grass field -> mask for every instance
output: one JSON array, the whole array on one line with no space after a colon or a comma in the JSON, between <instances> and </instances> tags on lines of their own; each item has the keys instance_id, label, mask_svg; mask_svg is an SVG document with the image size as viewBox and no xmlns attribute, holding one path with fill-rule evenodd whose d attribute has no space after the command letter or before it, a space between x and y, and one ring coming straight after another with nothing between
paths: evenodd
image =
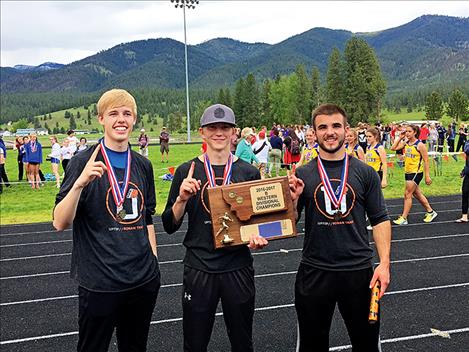
<instances>
[{"instance_id":1,"label":"grass field","mask_svg":"<svg viewBox=\"0 0 469 352\"><path fill-rule=\"evenodd\" d=\"M26 182L16 184L17 178L16 151L10 151L7 155L6 171L13 184L8 188L4 188L4 192L0 196L0 224L27 223L36 222L51 221L56 191L55 182L48 182L39 190L32 190ZM150 159L153 165L155 177L155 184L157 192L157 213L161 214L164 208L171 183L167 181L163 181L160 177L168 172L168 167L177 166L200 153L200 144L190 144L186 145L172 145L170 152L170 162L162 165L158 146L151 146L149 152ZM423 192L427 195L441 195L456 194L460 192L461 184L459 173L463 166L464 162L462 157L458 157L456 162L450 157L442 159L442 175L435 175L435 163L431 162L431 176L434 183L430 186L422 185ZM402 197L404 184L403 170L395 165L391 170L388 181L389 185L384 191L385 198L397 198ZM50 162L45 162L41 168L45 174L51 172ZM44 154L50 152L45 149ZM284 169L282 174L287 174Z\"/></svg>"}]
</instances>

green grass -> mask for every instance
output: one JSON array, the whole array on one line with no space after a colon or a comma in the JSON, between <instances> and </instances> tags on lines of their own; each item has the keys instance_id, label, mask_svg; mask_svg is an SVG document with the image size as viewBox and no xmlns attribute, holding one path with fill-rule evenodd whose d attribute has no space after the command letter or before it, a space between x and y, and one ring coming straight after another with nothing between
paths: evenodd
<instances>
[{"instance_id":1,"label":"green grass","mask_svg":"<svg viewBox=\"0 0 469 352\"><path fill-rule=\"evenodd\" d=\"M56 191L55 182L48 182L39 190L33 190L26 184L15 184L8 188L4 188L4 192L0 196L0 224L29 223L36 222L51 221ZM200 153L200 144L192 144L188 145L170 145L170 162L162 164L158 146L150 146L149 155L154 169L157 198L157 213L161 214L164 209L171 183L163 180L159 177L168 172L168 167L177 166ZM429 187L422 182L421 186L424 193L429 196L456 194L460 193L461 183L458 175L464 164L462 157L458 157L457 163L450 156L447 160L443 160L442 176L435 176L433 162L431 166L431 176L434 183ZM385 198L402 198L404 189L404 181L403 170L395 166L389 176L388 186L384 191ZM16 152L9 150L7 157L6 170L10 181L17 181ZM45 162L41 168L44 173L51 173L51 167L49 162ZM281 170L284 175L285 170ZM44 154L48 153L47 149Z\"/></svg>"}]
</instances>

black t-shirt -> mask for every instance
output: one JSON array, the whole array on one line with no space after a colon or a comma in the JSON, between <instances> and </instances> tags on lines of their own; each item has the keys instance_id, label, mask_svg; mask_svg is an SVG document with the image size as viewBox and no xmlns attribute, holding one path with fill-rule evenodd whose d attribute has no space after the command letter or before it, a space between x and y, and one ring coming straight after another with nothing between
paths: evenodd
<instances>
[{"instance_id":1,"label":"black t-shirt","mask_svg":"<svg viewBox=\"0 0 469 352\"><path fill-rule=\"evenodd\" d=\"M191 163L195 160L194 178L201 181L201 190L186 203L185 211L188 215L188 228L183 243L187 250L184 260L184 264L201 271L216 273L227 272L237 270L252 264L252 257L248 246L239 246L215 249L213 241L212 228L207 192L208 183L203 162L196 158L183 164L177 168L172 183L165 210L162 215L162 220L165 231L171 234L179 229L182 221L175 225L172 207L179 194L180 185L188 173ZM260 179L259 170L239 158L233 163L231 183L236 183L253 180ZM222 182L225 165L212 165L219 186Z\"/></svg>"},{"instance_id":2,"label":"black t-shirt","mask_svg":"<svg viewBox=\"0 0 469 352\"><path fill-rule=\"evenodd\" d=\"M297 169L296 174L305 184L304 190L298 201L298 214L305 208L305 238L301 262L314 267L325 270L357 270L367 268L371 266L373 251L369 243L369 236L366 227L365 212L368 216L372 225L376 225L389 219L388 213L380 186L381 182L377 173L369 166L352 156L349 160L349 171L347 185L347 191L341 203L341 210L343 217L339 220L334 220L334 208L325 194L322 185L316 160ZM336 190L340 182L343 161L329 161L323 160L323 164L331 180L332 188Z\"/></svg>"},{"instance_id":3,"label":"black t-shirt","mask_svg":"<svg viewBox=\"0 0 469 352\"><path fill-rule=\"evenodd\" d=\"M128 290L144 284L155 278L159 275L158 259L153 255L148 238L147 225L151 225L156 204L153 171L151 164L147 159L132 151L130 181L123 207L127 214L122 221L116 215L116 207L106 172L101 179L95 179L82 190L73 224L73 245L71 267L71 277L77 280L80 286L92 291L103 292L116 292ZM65 177L59 192L56 197L56 205L66 196L79 176L96 147L96 145L74 156L70 161ZM123 181L124 169L114 168L118 180ZM105 162L100 152L95 160Z\"/></svg>"}]
</instances>

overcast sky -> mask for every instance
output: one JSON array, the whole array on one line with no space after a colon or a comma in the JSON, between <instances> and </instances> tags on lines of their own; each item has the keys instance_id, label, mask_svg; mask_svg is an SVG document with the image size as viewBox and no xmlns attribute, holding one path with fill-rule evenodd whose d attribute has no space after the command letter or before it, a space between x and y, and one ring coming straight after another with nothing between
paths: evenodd
<instances>
[{"instance_id":1,"label":"overcast sky","mask_svg":"<svg viewBox=\"0 0 469 352\"><path fill-rule=\"evenodd\" d=\"M66 64L83 58L122 43L142 39L166 37L184 42L182 9L177 8L169 1L9 1L1 0L1 66L13 66L17 64L37 65L49 61ZM187 10L187 44L197 44L216 37L227 37L248 42L262 42L274 44L315 27L323 27L361 32L377 31L402 25L424 14L433 14L469 17L469 7L467 1L399 1L395 2L371 1L323 1L227 1L201 0L196 9Z\"/></svg>"}]
</instances>

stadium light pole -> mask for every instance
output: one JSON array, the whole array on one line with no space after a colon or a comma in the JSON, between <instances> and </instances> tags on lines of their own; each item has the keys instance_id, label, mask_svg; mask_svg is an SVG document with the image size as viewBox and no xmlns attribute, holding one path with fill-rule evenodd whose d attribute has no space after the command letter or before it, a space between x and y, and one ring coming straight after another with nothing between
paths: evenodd
<instances>
[{"instance_id":1,"label":"stadium light pole","mask_svg":"<svg viewBox=\"0 0 469 352\"><path fill-rule=\"evenodd\" d=\"M190 131L190 117L189 98L189 94L188 71L188 58L187 51L186 16L186 8L195 9L195 5L199 4L199 0L171 0L172 3L175 3L175 8L183 8L184 30L184 35L185 57L185 73L186 95L186 100L187 122L187 142L191 142Z\"/></svg>"}]
</instances>

